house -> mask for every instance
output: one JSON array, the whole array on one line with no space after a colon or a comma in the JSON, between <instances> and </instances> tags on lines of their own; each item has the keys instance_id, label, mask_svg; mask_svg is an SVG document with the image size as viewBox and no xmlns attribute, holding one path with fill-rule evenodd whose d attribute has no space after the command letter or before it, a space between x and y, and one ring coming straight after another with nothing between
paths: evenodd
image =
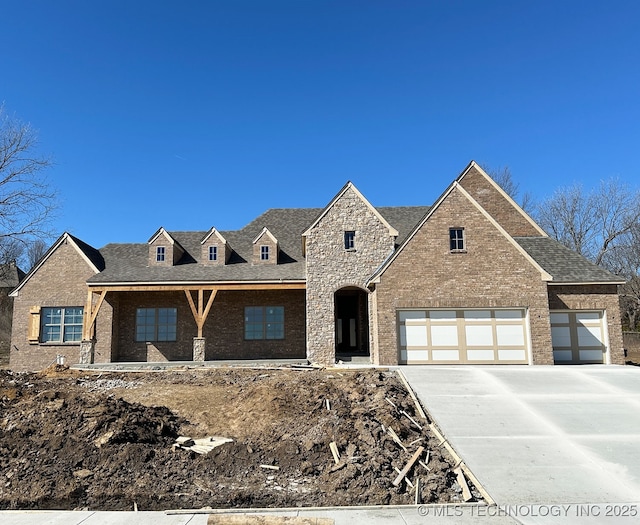
<instances>
[{"instance_id":1,"label":"house","mask_svg":"<svg viewBox=\"0 0 640 525\"><path fill-rule=\"evenodd\" d=\"M25 276L25 273L17 266L16 262L11 262L0 265L0 365L6 365L9 359L10 349L13 300L9 294L20 282Z\"/></svg>"},{"instance_id":2,"label":"house","mask_svg":"<svg viewBox=\"0 0 640 525\"><path fill-rule=\"evenodd\" d=\"M98 250L65 232L11 294L15 299L10 367L20 370L43 368L64 354L68 363L207 361L230 359L295 358L326 365L353 355L368 356L372 364L485 364L624 363L618 293L620 279L552 240L475 162L471 162L431 207L374 207L350 182L322 209L271 209L238 231L171 232L161 228L144 244L109 244Z\"/></svg>"}]
</instances>

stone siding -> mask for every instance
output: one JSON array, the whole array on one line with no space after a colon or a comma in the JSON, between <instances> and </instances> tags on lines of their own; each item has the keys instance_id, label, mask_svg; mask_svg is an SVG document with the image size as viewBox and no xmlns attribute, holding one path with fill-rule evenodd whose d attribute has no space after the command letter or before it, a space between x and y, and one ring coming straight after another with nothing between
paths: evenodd
<instances>
[{"instance_id":1,"label":"stone siding","mask_svg":"<svg viewBox=\"0 0 640 525\"><path fill-rule=\"evenodd\" d=\"M611 364L625 364L623 343L621 315L617 285L565 286L549 286L549 310L559 310L563 309L576 310L604 310L606 315L607 327L609 338L609 357Z\"/></svg>"},{"instance_id":2,"label":"stone siding","mask_svg":"<svg viewBox=\"0 0 640 525\"><path fill-rule=\"evenodd\" d=\"M365 282L390 254L394 246L394 239L390 236L388 228L352 188L348 187L309 233L306 240L307 298L307 354L310 361L322 364L331 364L335 362L335 311L334 293L343 287L358 287L364 290ZM344 243L344 231L355 231L355 249L346 251Z\"/></svg>"},{"instance_id":3,"label":"stone siding","mask_svg":"<svg viewBox=\"0 0 640 525\"><path fill-rule=\"evenodd\" d=\"M534 364L553 364L550 325L546 283L541 278L540 271L506 238L495 227L460 191L454 189L450 193L382 275L375 292L378 311L374 329L378 334L378 348L373 349L376 362L381 365L396 365L399 358L396 313L398 308L522 308L528 310L530 327L532 358ZM467 253L451 253L449 249L449 227L464 227Z\"/></svg>"}]
</instances>

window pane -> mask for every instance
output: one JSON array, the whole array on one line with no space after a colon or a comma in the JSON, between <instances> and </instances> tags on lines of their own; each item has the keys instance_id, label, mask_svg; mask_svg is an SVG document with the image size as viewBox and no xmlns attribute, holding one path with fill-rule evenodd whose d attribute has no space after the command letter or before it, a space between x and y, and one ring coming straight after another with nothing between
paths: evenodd
<instances>
[{"instance_id":1,"label":"window pane","mask_svg":"<svg viewBox=\"0 0 640 525\"><path fill-rule=\"evenodd\" d=\"M64 335L63 342L74 342L81 341L82 331L82 325L73 325L69 326L65 326L64 331Z\"/></svg>"},{"instance_id":2,"label":"window pane","mask_svg":"<svg viewBox=\"0 0 640 525\"><path fill-rule=\"evenodd\" d=\"M58 325L54 325L50 326L43 326L43 342L59 342L60 340L61 327Z\"/></svg>"}]
</instances>

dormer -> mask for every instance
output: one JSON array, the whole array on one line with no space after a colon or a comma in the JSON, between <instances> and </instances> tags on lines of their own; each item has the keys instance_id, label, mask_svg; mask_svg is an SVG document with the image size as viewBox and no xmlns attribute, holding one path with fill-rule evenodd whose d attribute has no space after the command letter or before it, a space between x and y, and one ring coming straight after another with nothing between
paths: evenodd
<instances>
[{"instance_id":1,"label":"dormer","mask_svg":"<svg viewBox=\"0 0 640 525\"><path fill-rule=\"evenodd\" d=\"M149 266L174 266L180 259L184 253L184 248L162 227L148 240L149 250Z\"/></svg>"},{"instance_id":2,"label":"dormer","mask_svg":"<svg viewBox=\"0 0 640 525\"><path fill-rule=\"evenodd\" d=\"M279 245L277 240L273 234L265 227L253 242L253 264L278 264Z\"/></svg>"},{"instance_id":3,"label":"dormer","mask_svg":"<svg viewBox=\"0 0 640 525\"><path fill-rule=\"evenodd\" d=\"M219 231L212 227L201 241L201 263L208 265L225 265L228 261L232 251L225 238L221 235Z\"/></svg>"}]
</instances>

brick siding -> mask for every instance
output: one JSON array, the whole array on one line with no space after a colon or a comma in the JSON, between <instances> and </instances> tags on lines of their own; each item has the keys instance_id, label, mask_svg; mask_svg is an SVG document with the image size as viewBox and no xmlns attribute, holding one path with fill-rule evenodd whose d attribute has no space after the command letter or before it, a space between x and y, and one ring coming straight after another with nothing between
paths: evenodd
<instances>
[{"instance_id":1,"label":"brick siding","mask_svg":"<svg viewBox=\"0 0 640 525\"><path fill-rule=\"evenodd\" d=\"M275 290L271 291L218 291L203 330L206 341L205 360L279 358L305 358L305 290ZM116 314L116 324L119 328L114 360L121 361L190 361L193 357L193 338L197 336L197 327L184 292L116 293L118 306ZM164 308L177 307L177 342L135 342L136 308ZM285 336L283 340L244 341L244 306L283 306L285 318Z\"/></svg>"},{"instance_id":2,"label":"brick siding","mask_svg":"<svg viewBox=\"0 0 640 525\"><path fill-rule=\"evenodd\" d=\"M14 307L10 361L10 367L18 371L43 369L55 361L57 355L64 355L68 364L78 363L80 343L54 344L30 344L27 337L30 318L29 309L34 306L45 307L58 307L85 306L87 294L86 280L95 273L70 242L62 242L49 258L22 288L14 301ZM111 357L111 344L110 339L107 335L96 349L98 362L109 362ZM104 330L110 314L110 304L102 305L101 314L103 321L98 328ZM104 333L110 334L108 327Z\"/></svg>"},{"instance_id":3,"label":"brick siding","mask_svg":"<svg viewBox=\"0 0 640 525\"><path fill-rule=\"evenodd\" d=\"M508 202L505 198L475 167L471 167L462 179L460 183L465 190L508 232L511 236L540 236L540 232Z\"/></svg>"},{"instance_id":4,"label":"brick siding","mask_svg":"<svg viewBox=\"0 0 640 525\"><path fill-rule=\"evenodd\" d=\"M529 262L462 193L454 189L381 276L381 281L376 286L378 348L374 356L381 365L398 364L396 313L398 308L523 308L529 311L533 364L553 364L546 282L542 281L540 271ZM466 253L449 253L449 227L465 227Z\"/></svg>"}]
</instances>

